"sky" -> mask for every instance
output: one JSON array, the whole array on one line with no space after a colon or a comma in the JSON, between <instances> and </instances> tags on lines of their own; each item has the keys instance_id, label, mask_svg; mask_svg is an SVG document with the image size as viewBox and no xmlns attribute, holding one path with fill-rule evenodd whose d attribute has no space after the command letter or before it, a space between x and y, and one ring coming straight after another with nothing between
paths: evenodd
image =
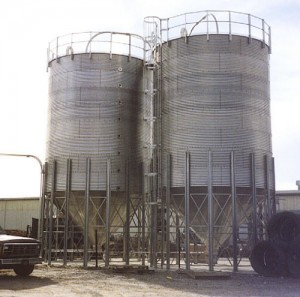
<instances>
[{"instance_id":1,"label":"sky","mask_svg":"<svg viewBox=\"0 0 300 297\"><path fill-rule=\"evenodd\" d=\"M272 27L272 52L270 59L271 103L273 153L275 160L276 190L297 190L296 180L300 179L300 97L300 0L294 0L175 0L155 0L149 1L139 0L5 0L0 5L0 153L28 154L37 156L44 163L46 145L48 93L47 52L48 43L58 36L75 32L96 31L113 31L135 33L143 36L143 21L146 16L157 16L164 18L188 12L207 10L230 10L248 13L264 19ZM38 196L40 192L40 168L38 162L32 158L0 156L0 197L21 197Z\"/></svg>"}]
</instances>

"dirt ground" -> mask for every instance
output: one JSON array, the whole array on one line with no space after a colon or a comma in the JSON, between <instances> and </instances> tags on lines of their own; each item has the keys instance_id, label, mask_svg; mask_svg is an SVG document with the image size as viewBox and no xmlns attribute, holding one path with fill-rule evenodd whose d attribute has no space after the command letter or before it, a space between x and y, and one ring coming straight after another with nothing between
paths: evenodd
<instances>
[{"instance_id":1,"label":"dirt ground","mask_svg":"<svg viewBox=\"0 0 300 297\"><path fill-rule=\"evenodd\" d=\"M121 273L110 270L98 269L92 268L84 269L77 265L68 265L64 268L61 263L48 266L44 264L37 267L34 271L31 276L24 278L16 276L13 271L0 271L0 296L3 297L49 297L67 297L80 296L91 297L114 296L131 297L152 296L166 296L170 297L189 296L260 296L284 297L289 296L300 296L300 280L289 278L268 278L260 277L250 269L236 273L229 273L229 277L225 279L193 279L185 274L179 273L177 269L173 269L169 271L159 269L151 273Z\"/></svg>"}]
</instances>

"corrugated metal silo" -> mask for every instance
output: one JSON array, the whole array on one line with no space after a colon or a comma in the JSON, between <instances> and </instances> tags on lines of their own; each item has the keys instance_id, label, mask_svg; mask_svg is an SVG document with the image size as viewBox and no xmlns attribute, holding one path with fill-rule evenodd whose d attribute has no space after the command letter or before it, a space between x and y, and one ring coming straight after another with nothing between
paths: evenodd
<instances>
[{"instance_id":1,"label":"corrugated metal silo","mask_svg":"<svg viewBox=\"0 0 300 297\"><path fill-rule=\"evenodd\" d=\"M49 116L46 160L49 164L47 188L48 193L55 192L54 203L65 210L64 206L66 199L58 199L69 195L68 214L75 223L83 228L85 223L85 203L87 172L89 170L89 192L91 196L92 205L89 210L89 232L91 243L94 239L94 229L105 225L105 204L101 198L106 196L107 181L106 168L107 159L111 159L111 176L110 180L111 196L111 225L118 229L124 225L126 204L126 193L130 193L131 197L137 197L139 193L139 184L140 176L139 165L142 161L143 145L137 140L143 137L143 129L138 127L143 126L143 80L144 48L143 39L135 35L119 33L103 32L105 33L83 33L76 35L72 34L58 39L49 47ZM55 185L53 187L53 166L56 160ZM100 242L104 242L105 228L100 234ZM67 159L72 161L68 178ZM90 158L90 169L87 169L87 158ZM126 180L130 175L130 181ZM69 187L70 193L66 192Z\"/></svg>"},{"instance_id":2,"label":"corrugated metal silo","mask_svg":"<svg viewBox=\"0 0 300 297\"><path fill-rule=\"evenodd\" d=\"M265 204L270 198L270 193L274 194L274 184L272 164L269 67L270 41L270 31L268 25L262 20L247 14L206 11L187 14L160 20L150 17L145 21L152 30L156 29L160 44L157 49L158 57L158 79L161 83L161 109L158 116L161 133L156 141L161 146L162 178L162 187L170 187L172 200L171 207L177 209L183 220L188 214L190 227L205 244L212 245L209 240L213 241L212 251L216 257L219 248L232 236L233 222L231 217L235 216L236 228L241 224L250 221L259 207L266 208ZM179 201L185 198L188 171L189 212L187 215L187 205ZM170 181L168 178L167 157L171 154ZM231 199L236 196L234 210ZM186 152L190 159L187 164Z\"/></svg>"}]
</instances>

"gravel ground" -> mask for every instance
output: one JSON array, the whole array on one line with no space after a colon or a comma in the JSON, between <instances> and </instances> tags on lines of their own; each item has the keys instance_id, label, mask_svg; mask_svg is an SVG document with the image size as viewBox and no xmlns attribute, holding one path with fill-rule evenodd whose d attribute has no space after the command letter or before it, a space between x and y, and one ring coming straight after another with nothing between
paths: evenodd
<instances>
[{"instance_id":1,"label":"gravel ground","mask_svg":"<svg viewBox=\"0 0 300 297\"><path fill-rule=\"evenodd\" d=\"M96 269L90 268L87 270L74 265L65 267L57 264L52 266L42 265L38 266L34 271L31 276L24 278L16 276L12 271L0 271L0 296L3 297L49 297L67 297L80 296L91 297L114 296L131 297L140 296L166 296L170 297L187 296L191 297L196 296L269 296L275 297L300 296L300 280L289 278L265 278L259 276L251 270L235 273L230 273L230 277L226 279L200 279L196 280L175 270L168 271L164 270L157 270L152 273L118 273L111 270Z\"/></svg>"}]
</instances>

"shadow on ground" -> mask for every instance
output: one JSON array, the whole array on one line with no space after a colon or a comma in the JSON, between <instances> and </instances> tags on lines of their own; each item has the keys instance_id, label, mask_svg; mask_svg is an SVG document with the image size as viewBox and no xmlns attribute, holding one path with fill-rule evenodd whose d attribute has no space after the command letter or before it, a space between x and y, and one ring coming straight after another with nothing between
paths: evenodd
<instances>
[{"instance_id":1,"label":"shadow on ground","mask_svg":"<svg viewBox=\"0 0 300 297\"><path fill-rule=\"evenodd\" d=\"M47 277L41 277L32 275L27 277L21 277L16 275L12 272L6 271L1 271L0 274L0 290L11 290L15 291L24 290L31 290L31 289L43 287L55 284L58 282L54 281Z\"/></svg>"}]
</instances>

